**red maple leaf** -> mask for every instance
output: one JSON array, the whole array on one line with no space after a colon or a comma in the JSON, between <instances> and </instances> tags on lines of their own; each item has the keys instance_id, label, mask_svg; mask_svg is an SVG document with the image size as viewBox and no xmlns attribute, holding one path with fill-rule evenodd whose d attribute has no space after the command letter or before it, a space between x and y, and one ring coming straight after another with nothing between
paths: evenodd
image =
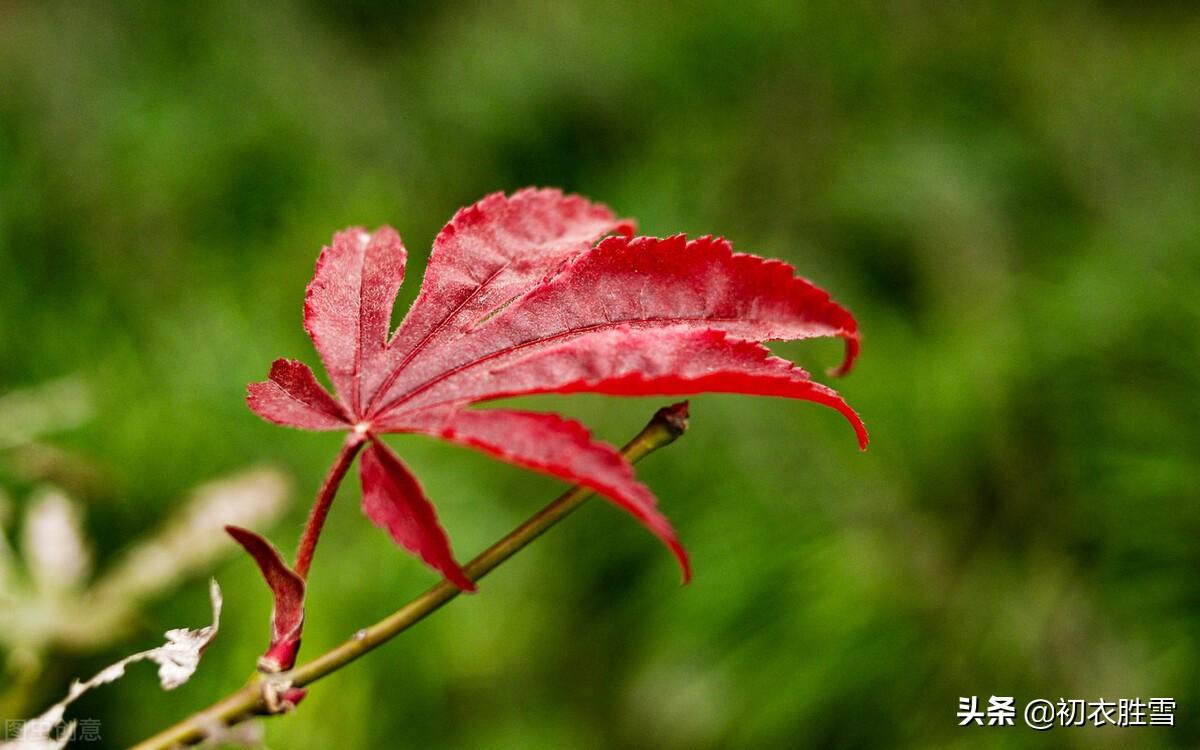
<instances>
[{"instance_id":1,"label":"red maple leaf","mask_svg":"<svg viewBox=\"0 0 1200 750\"><path fill-rule=\"evenodd\" d=\"M582 425L555 415L504 409L471 410L473 404L522 394L591 392L618 395L680 395L727 392L805 399L834 407L851 422L864 449L868 438L861 421L839 395L790 362L773 356L760 342L836 335L847 342L839 375L849 370L858 352L858 329L853 316L783 262L735 253L723 238L632 237L632 226L602 206L555 190L527 189L508 197L496 193L457 213L436 238L420 294L395 333L389 336L392 307L404 274L407 254L396 231L386 227L372 233L356 228L339 233L320 256L306 296L305 323L334 388L331 395L304 363L283 359L274 362L268 380L249 385L248 405L264 419L299 429L347 431L347 437L317 499L292 572L267 542L236 532L277 592L273 646L281 666L290 666L302 618L303 585L320 528L337 487L359 451L364 513L396 541L463 590L475 588L455 559L432 505L403 461L378 438L382 433L419 433L464 445L511 463L589 487L635 516L672 549L688 579L688 557L648 488L636 480L632 467L614 448L594 440Z\"/></svg>"}]
</instances>

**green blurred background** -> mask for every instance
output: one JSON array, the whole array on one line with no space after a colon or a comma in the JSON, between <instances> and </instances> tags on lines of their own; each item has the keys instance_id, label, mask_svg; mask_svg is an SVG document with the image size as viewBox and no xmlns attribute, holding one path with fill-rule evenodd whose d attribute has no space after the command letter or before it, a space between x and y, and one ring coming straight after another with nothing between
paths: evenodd
<instances>
[{"instance_id":1,"label":"green blurred background","mask_svg":"<svg viewBox=\"0 0 1200 750\"><path fill-rule=\"evenodd\" d=\"M266 726L272 748L1194 747L1200 740L1200 376L1200 15L1192 4L972 3L425 4L354 2L108 4L0 1L0 393L75 373L93 392L93 418L50 442L100 468L78 494L99 564L170 515L190 486L263 460L293 475L295 503L270 534L289 552L338 437L283 430L256 419L241 398L277 355L315 360L300 323L303 291L320 245L346 224L396 225L413 257L400 310L412 299L433 235L455 210L489 192L542 184L581 192L638 219L644 234L723 233L741 250L787 259L855 311L865 335L861 366L836 386L867 420L874 442L864 455L837 414L810 404L728 396L694 398L692 432L640 466L694 556L695 583L681 589L673 561L644 529L613 508L595 502L447 609L375 654L319 684L295 715ZM190 684L162 694L149 667L82 700L70 713L102 719L103 746L126 746L241 684L266 640L269 599L248 559L231 554L212 570L227 592L221 633ZM315 655L424 589L434 578L359 516L354 482L343 488L313 570L304 653ZM560 491L556 483L438 443L402 438L391 441L424 481L464 559ZM958 728L959 696L1176 698L1175 728ZM97 653L52 655L55 673L32 697L34 713L64 690L68 678L155 643L163 629L206 622L205 576L197 575L144 611L133 634ZM527 399L583 420L612 443L628 438L663 400ZM840 347L824 340L780 349L818 374L838 361ZM2 476L17 519L34 480L11 471Z\"/></svg>"}]
</instances>

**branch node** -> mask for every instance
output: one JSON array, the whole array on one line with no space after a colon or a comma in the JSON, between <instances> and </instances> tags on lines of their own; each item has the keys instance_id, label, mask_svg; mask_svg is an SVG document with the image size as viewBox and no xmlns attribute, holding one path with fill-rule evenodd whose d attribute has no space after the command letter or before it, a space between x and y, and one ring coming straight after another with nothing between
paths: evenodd
<instances>
[{"instance_id":1,"label":"branch node","mask_svg":"<svg viewBox=\"0 0 1200 750\"><path fill-rule=\"evenodd\" d=\"M671 432L673 437L677 438L687 431L689 424L689 401L682 401L659 409L653 419L663 424Z\"/></svg>"}]
</instances>

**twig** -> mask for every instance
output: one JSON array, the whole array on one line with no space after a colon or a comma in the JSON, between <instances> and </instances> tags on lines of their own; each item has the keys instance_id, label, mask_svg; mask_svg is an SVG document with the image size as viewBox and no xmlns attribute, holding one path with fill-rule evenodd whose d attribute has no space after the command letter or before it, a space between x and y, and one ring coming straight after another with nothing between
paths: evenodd
<instances>
[{"instance_id":1,"label":"twig","mask_svg":"<svg viewBox=\"0 0 1200 750\"><path fill-rule=\"evenodd\" d=\"M268 676L259 676L242 688L209 707L135 746L133 750L166 750L177 746L194 744L204 739L213 728L233 726L253 716L268 713L268 701L275 690L304 687L336 671L400 634L458 596L460 589L443 580L377 624L359 631L350 639L314 659L287 672ZM463 569L472 580L479 580L588 500L594 493L582 487L575 487L562 495L467 564ZM687 402L682 402L659 410L642 431L622 449L622 454L633 463L677 439L687 428Z\"/></svg>"}]
</instances>

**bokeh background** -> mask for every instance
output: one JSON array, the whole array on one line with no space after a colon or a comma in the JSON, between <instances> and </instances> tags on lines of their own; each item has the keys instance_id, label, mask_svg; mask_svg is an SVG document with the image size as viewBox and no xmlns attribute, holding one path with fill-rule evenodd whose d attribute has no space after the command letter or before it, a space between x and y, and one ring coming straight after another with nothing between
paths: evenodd
<instances>
[{"instance_id":1,"label":"bokeh background","mask_svg":"<svg viewBox=\"0 0 1200 750\"><path fill-rule=\"evenodd\" d=\"M492 191L551 184L607 202L650 234L723 233L741 250L787 259L856 312L866 336L860 367L837 386L866 419L874 441L863 455L837 414L810 404L727 396L694 398L692 432L640 466L694 557L696 581L682 589L672 560L645 530L613 508L594 502L459 601L372 656L320 684L294 716L267 724L271 748L418 748L1193 747L1200 739L1200 343L1200 15L1190 3L540 3L65 3L0 2L0 393L69 378L88 395L89 415L38 439L39 453L7 445L1 477L13 554L22 517L48 482L71 490L99 570L178 511L190 487L265 461L291 476L293 505L269 532L289 552L338 438L283 430L259 421L242 404L243 389L279 355L315 359L301 326L302 292L321 244L346 224L396 225L413 256L400 310L412 299L433 235L456 209ZM47 647L37 676L0 676L11 706L36 714L78 676L157 640L164 629L207 622L206 576L215 574L227 593L222 631L191 684L164 695L148 667L82 700L71 713L102 720L102 746L126 746L242 684L266 639L269 599L248 559L229 553L150 598L127 633L99 648ZM337 502L312 575L305 653L315 655L424 589L434 578L360 517L353 481ZM465 559L559 492L556 483L441 444L402 438L391 441L421 476ZM957 727L959 696L1175 698L1176 727L1031 730ZM527 403L581 418L612 443L633 435L662 399L545 398ZM780 349L818 374L838 360L839 346L823 340ZM61 394L27 404L54 414Z\"/></svg>"}]
</instances>

